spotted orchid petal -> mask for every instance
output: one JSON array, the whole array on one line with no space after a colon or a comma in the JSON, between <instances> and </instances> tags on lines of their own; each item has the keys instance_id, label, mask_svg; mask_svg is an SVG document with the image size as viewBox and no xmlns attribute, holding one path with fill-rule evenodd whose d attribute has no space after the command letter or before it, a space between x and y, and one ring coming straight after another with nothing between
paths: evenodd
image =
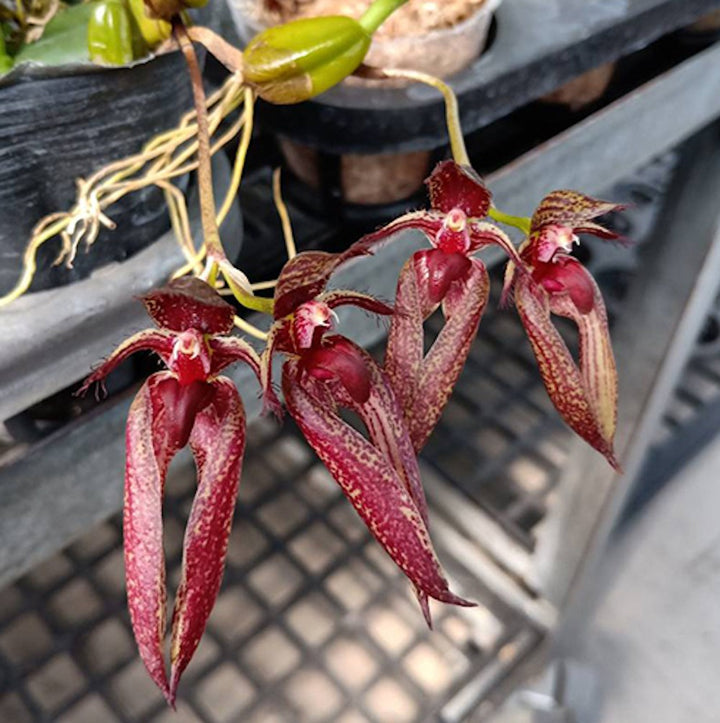
<instances>
[{"instance_id":1,"label":"spotted orchid petal","mask_svg":"<svg viewBox=\"0 0 720 723\"><path fill-rule=\"evenodd\" d=\"M189 441L197 465L198 485L187 525L183 550L182 576L177 593L173 615L171 650L171 676L169 688L169 703L173 705L180 678L197 648L218 593L223 575L230 531L234 512L245 444L245 414L239 394L229 379L221 377L212 382L213 394L208 404L196 415Z\"/></svg>"},{"instance_id":2,"label":"spotted orchid petal","mask_svg":"<svg viewBox=\"0 0 720 723\"><path fill-rule=\"evenodd\" d=\"M429 211L417 211L406 214L394 220L378 230L366 235L356 242L351 248L357 247L372 253L391 241L393 236L405 230L417 230L423 232L428 239L434 239L443 228L444 214L433 210Z\"/></svg>"},{"instance_id":3,"label":"spotted orchid petal","mask_svg":"<svg viewBox=\"0 0 720 723\"><path fill-rule=\"evenodd\" d=\"M563 226L572 229L577 233L587 233L608 239L618 238L617 234L592 221L593 219L611 212L623 209L623 205L606 201L598 200L575 191L567 190L558 190L552 192L544 198L536 210L531 221L531 235L546 226L551 225Z\"/></svg>"},{"instance_id":4,"label":"spotted orchid petal","mask_svg":"<svg viewBox=\"0 0 720 723\"><path fill-rule=\"evenodd\" d=\"M385 453L342 419L337 412L337 398L333 396L332 385L303 371L298 360L288 360L283 367L283 391L288 410L298 424L306 439L327 467L374 536L416 587L430 597L448 603L467 606L471 604L451 592L432 547L426 524L415 500L392 462ZM375 392L376 380L370 372L370 400Z\"/></svg>"},{"instance_id":5,"label":"spotted orchid petal","mask_svg":"<svg viewBox=\"0 0 720 723\"><path fill-rule=\"evenodd\" d=\"M474 221L469 224L469 233L471 245L470 250L471 253L491 246L497 246L503 250L510 260L510 262L520 262L520 257L518 251L509 236L497 226L488 222L480 221Z\"/></svg>"},{"instance_id":6,"label":"spotted orchid petal","mask_svg":"<svg viewBox=\"0 0 720 723\"><path fill-rule=\"evenodd\" d=\"M276 394L273 388L273 368L272 364L275 353L282 350L292 351L292 346L290 340L290 322L286 319L281 319L273 324L269 331L265 347L260 356L260 382L264 413L274 409Z\"/></svg>"},{"instance_id":7,"label":"spotted orchid petal","mask_svg":"<svg viewBox=\"0 0 720 723\"><path fill-rule=\"evenodd\" d=\"M422 448L439 420L465 363L489 297L489 278L484 265L478 259L470 259L460 254L447 254L434 249L418 252L407 262L400 275L385 360L385 368L402 407L415 452ZM438 307L442 301L445 324L426 355L424 351L424 322Z\"/></svg>"},{"instance_id":8,"label":"spotted orchid petal","mask_svg":"<svg viewBox=\"0 0 720 723\"><path fill-rule=\"evenodd\" d=\"M188 441L196 414L206 405L212 395L212 387L203 381L182 387L171 372L161 372L150 377L141 388L130 409L126 431L126 465L123 528L127 597L133 630L141 657L151 677L168 699L172 703L164 662L163 645L166 624L165 613L166 600L165 565L162 541L162 502L165 480L170 462L175 455Z\"/></svg>"},{"instance_id":9,"label":"spotted orchid petal","mask_svg":"<svg viewBox=\"0 0 720 723\"><path fill-rule=\"evenodd\" d=\"M331 310L343 306L353 306L375 314L388 316L393 314L393 308L382 301L366 293L347 290L333 290L320 295L317 300L327 305Z\"/></svg>"},{"instance_id":10,"label":"spotted orchid petal","mask_svg":"<svg viewBox=\"0 0 720 723\"><path fill-rule=\"evenodd\" d=\"M366 427L370 441L390 460L408 492L415 503L425 525L429 529L429 517L428 506L421 480L416 454L397 397L387 376L371 356L348 340L341 337L331 337L325 341L334 350L343 349L346 355L355 359L357 364L363 369L367 386L367 394L350 393L351 387L345 382L335 392L335 396L340 404L354 411ZM432 629L432 621L427 594L419 587L415 585L415 593L428 626ZM342 396L342 388L349 392Z\"/></svg>"},{"instance_id":11,"label":"spotted orchid petal","mask_svg":"<svg viewBox=\"0 0 720 723\"><path fill-rule=\"evenodd\" d=\"M491 204L491 194L478 174L469 166L457 164L454 160L446 160L437 164L430 176L426 181L428 188L432 208L446 214L455 209L461 209L467 217L482 218L488 214Z\"/></svg>"},{"instance_id":12,"label":"spotted orchid petal","mask_svg":"<svg viewBox=\"0 0 720 723\"><path fill-rule=\"evenodd\" d=\"M499 307L502 309L509 307L513 300L513 295L515 282L518 272L522 273L525 269L522 263L518 264L511 260L506 263L503 279L503 285L499 301Z\"/></svg>"},{"instance_id":13,"label":"spotted orchid petal","mask_svg":"<svg viewBox=\"0 0 720 723\"><path fill-rule=\"evenodd\" d=\"M100 382L132 355L140 351L151 351L157 354L168 364L173 350L175 335L162 329L148 329L133 335L115 349L104 362L97 367L84 381L77 394L84 394L95 382Z\"/></svg>"},{"instance_id":14,"label":"spotted orchid petal","mask_svg":"<svg viewBox=\"0 0 720 723\"><path fill-rule=\"evenodd\" d=\"M595 305L589 313L583 314L575 306L569 294L551 295L527 274L518 274L515 280L514 295L516 306L534 352L545 387L551 400L562 417L573 430L604 456L613 467L620 469L613 450L613 439L615 428L617 385L616 371L611 349L604 308L598 291ZM551 320L551 311L573 319L578 324L581 338L581 370Z\"/></svg>"},{"instance_id":15,"label":"spotted orchid petal","mask_svg":"<svg viewBox=\"0 0 720 723\"><path fill-rule=\"evenodd\" d=\"M243 362L251 368L260 383L266 408L274 413L279 418L283 417L282 406L271 385L264 386L263 379L265 373L262 368L263 363L262 359L250 345L239 337L214 337L209 340L209 345L211 352L211 375L215 376L231 364L238 362Z\"/></svg>"},{"instance_id":16,"label":"spotted orchid petal","mask_svg":"<svg viewBox=\"0 0 720 723\"><path fill-rule=\"evenodd\" d=\"M241 361L247 364L259 379L260 373L259 369L260 361L257 352L244 340L238 337L227 336L229 337L214 337L209 340L209 345L211 352L211 375L215 376L232 364Z\"/></svg>"},{"instance_id":17,"label":"spotted orchid petal","mask_svg":"<svg viewBox=\"0 0 720 723\"><path fill-rule=\"evenodd\" d=\"M274 315L276 319L280 319L290 314L303 303L314 298L323 291L330 277L340 261L340 255L317 251L308 251L299 254L285 264L278 279L274 295Z\"/></svg>"}]
</instances>

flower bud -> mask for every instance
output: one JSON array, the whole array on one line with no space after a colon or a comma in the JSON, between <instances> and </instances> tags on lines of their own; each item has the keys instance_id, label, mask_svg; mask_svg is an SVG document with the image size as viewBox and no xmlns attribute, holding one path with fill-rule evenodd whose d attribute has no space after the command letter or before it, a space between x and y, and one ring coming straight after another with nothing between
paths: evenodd
<instances>
[{"instance_id":1,"label":"flower bud","mask_svg":"<svg viewBox=\"0 0 720 723\"><path fill-rule=\"evenodd\" d=\"M88 23L88 47L90 59L97 63L111 65L127 65L133 61L133 48L132 27L129 14L122 2L115 0L107 0L97 4L93 10Z\"/></svg>"},{"instance_id":2,"label":"flower bud","mask_svg":"<svg viewBox=\"0 0 720 723\"><path fill-rule=\"evenodd\" d=\"M263 99L276 104L290 104L302 102L321 93L340 82L362 64L371 42L371 37L358 22L348 17L338 16L328 16L299 20L267 29L252 39L245 50L245 79Z\"/></svg>"},{"instance_id":3,"label":"flower bud","mask_svg":"<svg viewBox=\"0 0 720 723\"><path fill-rule=\"evenodd\" d=\"M170 23L164 21L149 17L144 0L129 0L129 8L138 27L138 29L143 39L151 49L155 47L170 37L172 30Z\"/></svg>"}]
</instances>

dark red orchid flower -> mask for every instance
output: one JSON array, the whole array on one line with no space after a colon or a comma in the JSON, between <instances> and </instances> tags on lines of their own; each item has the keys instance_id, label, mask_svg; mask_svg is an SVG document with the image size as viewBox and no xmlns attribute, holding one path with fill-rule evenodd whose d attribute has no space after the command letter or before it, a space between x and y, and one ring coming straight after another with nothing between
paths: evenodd
<instances>
[{"instance_id":1,"label":"dark red orchid flower","mask_svg":"<svg viewBox=\"0 0 720 723\"><path fill-rule=\"evenodd\" d=\"M159 328L140 332L126 341L85 381L84 389L103 378L135 351L151 350L160 357L168 369L151 375L137 394L129 412L126 434L126 466L123 528L127 594L132 625L140 655L151 676L170 704L174 705L178 683L199 642L220 588L245 444L245 415L242 401L232 381L218 374L235 361L245 361L259 377L259 358L252 348L239 338L227 336L233 328L234 309L200 279L182 278L142 298L148 312ZM169 681L164 656L166 592L165 567L162 539L162 502L165 479L172 458L189 443L196 462L198 484L185 535L181 581L176 596L172 620L171 669Z\"/></svg>"},{"instance_id":2,"label":"dark red orchid flower","mask_svg":"<svg viewBox=\"0 0 720 723\"><path fill-rule=\"evenodd\" d=\"M276 292L276 317L262 361L263 387L270 387L272 355L276 350L285 354L282 383L286 407L309 443L327 467L374 536L413 584L426 620L431 624L428 597L458 605L471 605L450 591L429 537L427 504L421 483L417 460L398 400L387 376L370 355L351 341L339 335L329 334L336 306L350 304L378 314L392 314L392 309L376 299L356 292L336 291L320 293L331 273L344 259L321 257L314 252L306 262L301 254L288 264L281 275ZM348 424L340 415L341 407L354 411L366 427L367 437ZM313 284L309 286L306 275L295 276L296 269L310 263L317 271ZM307 300L311 293L317 293L317 298ZM314 262L322 260L322 268Z\"/></svg>"},{"instance_id":3,"label":"dark red orchid flower","mask_svg":"<svg viewBox=\"0 0 720 723\"><path fill-rule=\"evenodd\" d=\"M478 175L470 168L450 160L439 163L427 181L432 210L409 213L357 242L360 248L369 249L401 230L414 229L422 231L431 243L432 249L416 251L404 266L399 277L385 360L385 369L399 398L416 452L422 448L436 425L462 370L488 300L489 280L486 266L472 255L491 245L498 245L512 258L517 258L517 252L507 235L492 224L481 220L490 210L491 196ZM440 305L446 322L429 351L425 355L423 324Z\"/></svg>"},{"instance_id":4,"label":"dark red orchid flower","mask_svg":"<svg viewBox=\"0 0 720 723\"><path fill-rule=\"evenodd\" d=\"M573 191L554 191L543 200L532 218L529 237L520 248L521 264L510 261L506 273L503 300L513 297L534 352L545 386L554 405L570 427L604 456L613 467L619 468L613 448L617 411L617 375L603 299L594 279L578 260L568 255L581 232L608 239L617 238L615 234L592 220L622 207L614 203L596 200ZM551 313L571 319L578 327L580 344L578 365L551 320Z\"/></svg>"}]
</instances>

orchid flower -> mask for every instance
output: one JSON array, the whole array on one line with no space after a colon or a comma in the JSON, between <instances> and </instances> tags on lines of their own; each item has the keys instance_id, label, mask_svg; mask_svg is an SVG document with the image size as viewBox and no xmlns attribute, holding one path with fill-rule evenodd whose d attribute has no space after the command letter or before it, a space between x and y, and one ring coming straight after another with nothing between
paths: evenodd
<instances>
[{"instance_id":1,"label":"orchid flower","mask_svg":"<svg viewBox=\"0 0 720 723\"><path fill-rule=\"evenodd\" d=\"M415 451L422 448L436 425L464 365L489 297L489 277L484 263L472 255L491 245L498 245L512 258L517 258L517 252L506 234L494 225L481 220L490 210L491 194L472 168L445 160L437 166L427 181L432 209L406 214L378 231L361 239L356 246L367 251L402 229L417 229L424 233L433 248L415 252L402 269L398 283L384 366L401 404ZM440 305L446 322L429 351L424 353L423 323Z\"/></svg>"},{"instance_id":2,"label":"orchid flower","mask_svg":"<svg viewBox=\"0 0 720 723\"><path fill-rule=\"evenodd\" d=\"M286 407L309 443L329 470L374 536L413 584L427 623L431 624L428 597L458 605L472 605L451 592L430 541L427 504L421 483L417 460L398 400L388 377L370 355L350 340L335 334L329 334L336 306L350 304L378 314L392 315L392 308L369 296L349 291L320 292L333 269L357 251L344 256L317 253L301 254L287 264L280 277L275 296L276 317L262 361L263 387L270 388L272 354L277 350L286 356L282 376L282 386ZM366 427L367 438L341 418L340 407L354 411ZM299 268L312 273L297 273Z\"/></svg>"},{"instance_id":3,"label":"orchid flower","mask_svg":"<svg viewBox=\"0 0 720 723\"><path fill-rule=\"evenodd\" d=\"M597 200L573 191L554 191L543 200L532 217L529 236L520 248L521 263L509 262L506 272L503 302L512 295L536 357L543 381L552 402L569 426L607 459L612 466L619 469L613 448L617 411L617 375L603 299L595 281L581 263L569 255L574 243L579 243L577 234L586 233L608 239L618 238L615 234L592 220L623 206ZM579 333L579 367L552 322L551 314L569 318L577 325Z\"/></svg>"},{"instance_id":4,"label":"orchid flower","mask_svg":"<svg viewBox=\"0 0 720 723\"><path fill-rule=\"evenodd\" d=\"M203 281L186 276L142 298L148 312L159 328L140 332L126 341L86 380L83 389L100 380L132 354L143 349L155 352L168 368L147 378L131 406L127 421L125 492L123 528L127 595L133 630L142 661L170 704L174 705L178 683L200 640L221 583L245 444L245 414L242 401L232 381L217 374L230 364L243 360L259 377L259 359L254 350L239 338L227 336L233 328L234 309ZM168 680L164 657L166 591L164 554L162 540L162 503L165 479L172 458L189 443L197 466L198 486L185 533L181 582L176 594L172 623L171 672Z\"/></svg>"}]
</instances>

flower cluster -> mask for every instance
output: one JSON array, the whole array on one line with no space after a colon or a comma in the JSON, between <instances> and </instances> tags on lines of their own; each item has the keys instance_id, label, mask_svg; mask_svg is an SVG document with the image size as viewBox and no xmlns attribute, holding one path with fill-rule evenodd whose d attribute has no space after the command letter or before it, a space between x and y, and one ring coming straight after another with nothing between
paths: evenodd
<instances>
[{"instance_id":1,"label":"flower cluster","mask_svg":"<svg viewBox=\"0 0 720 723\"><path fill-rule=\"evenodd\" d=\"M617 207L573 192L559 190L544 199L529 223L529 235L517 249L503 230L487 220L492 195L471 167L444 160L428 179L431 209L407 214L337 254L313 251L291 257L278 278L272 302L273 320L262 354L231 333L235 311L203 280L184 277L142 299L157 328L139 333L120 346L86 381L85 387L102 378L133 352L147 348L159 356L168 369L150 376L138 393L128 417L124 523L128 601L139 652L154 681L173 705L180 676L195 651L218 592L222 576L245 441L245 417L241 400L232 382L219 374L234 361L248 363L259 379L266 408L280 415L283 409L272 382L273 360L281 355L283 404L378 542L408 578L430 626L429 598L456 605L473 605L451 590L431 543L427 505L416 458L435 427L459 377L488 301L490 284L487 269L477 254L490 245L500 247L508 257L503 301L513 299L533 349L549 396L568 425L617 467L613 449L617 381L603 301L592 277L569 253L580 232L611 238L612 234L592 220ZM185 537L182 574L173 612L169 678L163 655L166 595L161 512L164 482L172 457L188 443L197 462L198 486ZM326 289L332 274L347 261L367 255L405 229L419 229L430 246L411 255L400 273L393 306L357 291ZM383 364L335 329L335 309L346 304L391 319ZM552 322L552 314L570 318L579 327L580 358L577 364ZM424 321L440 308L445 322L427 352L424 343ZM343 420L341 410L351 410L364 424L363 433Z\"/></svg>"},{"instance_id":2,"label":"flower cluster","mask_svg":"<svg viewBox=\"0 0 720 723\"><path fill-rule=\"evenodd\" d=\"M90 247L101 226L114 226L105 210L124 195L153 185L164 192L177 240L187 262L174 281L142 298L155 327L128 338L86 381L82 390L101 380L135 351L154 351L166 368L145 380L129 411L126 435L124 543L128 605L141 659L172 706L181 676L197 648L221 585L245 446L245 413L240 393L222 371L238 361L249 365L259 382L265 408L280 416L285 408L380 545L410 581L426 621L431 626L430 599L461 606L473 605L451 589L431 541L429 514L417 458L437 424L463 368L490 297L489 271L478 255L491 245L508 256L502 302L515 304L551 400L568 425L618 469L613 443L616 423L617 378L603 300L593 278L570 253L581 232L613 238L595 219L619 207L570 191L556 191L543 199L531 220L509 216L492 207L491 193L469 164L453 89L434 77L412 71L371 68L363 64L375 30L407 0L373 0L359 20L339 16L302 19L260 32L242 52L207 28L186 26L184 8L202 5L204 0L132 0L133 12L140 7L148 30L184 53L195 105L174 129L152 138L138 154L109 164L78 183L78 200L69 212L49 214L37 224L25 254L22 275L14 289L0 299L0 308L25 293L34 277L38 248L59 234L63 244L57 262L71 263L82 240ZM276 175L275 195L289 258L277 280L253 284L225 255L218 229L237 195L251 138L255 97L277 104L298 103L324 92L353 72L374 80L400 78L426 83L443 93L452 159L439 163L427 181L431 208L404 215L337 254L314 251L297 254ZM197 488L184 539L182 570L173 610L169 670L164 655L167 595L161 525L164 486L172 458L189 445L197 467ZM392 305L355 290L329 290L330 277L344 264L371 254L408 228L420 231L429 246L412 254L400 271ZM352 306L389 319L389 333L382 363L341 333L334 309ZM214 196L211 155L239 134L231 181L218 210ZM171 181L196 169L203 243L196 249L184 196ZM222 88L207 98L194 43L200 43L232 73ZM217 291L223 285L241 306L273 317L268 333L239 318ZM553 315L570 319L579 329L579 360L575 360L553 323ZM444 321L432 344L426 347L425 321L439 310ZM266 341L260 353L232 332L236 326ZM526 236L517 248L496 221L520 228ZM272 381L275 357L282 357L282 403ZM274 287L273 299L254 294ZM242 107L235 122L222 122Z\"/></svg>"}]
</instances>

